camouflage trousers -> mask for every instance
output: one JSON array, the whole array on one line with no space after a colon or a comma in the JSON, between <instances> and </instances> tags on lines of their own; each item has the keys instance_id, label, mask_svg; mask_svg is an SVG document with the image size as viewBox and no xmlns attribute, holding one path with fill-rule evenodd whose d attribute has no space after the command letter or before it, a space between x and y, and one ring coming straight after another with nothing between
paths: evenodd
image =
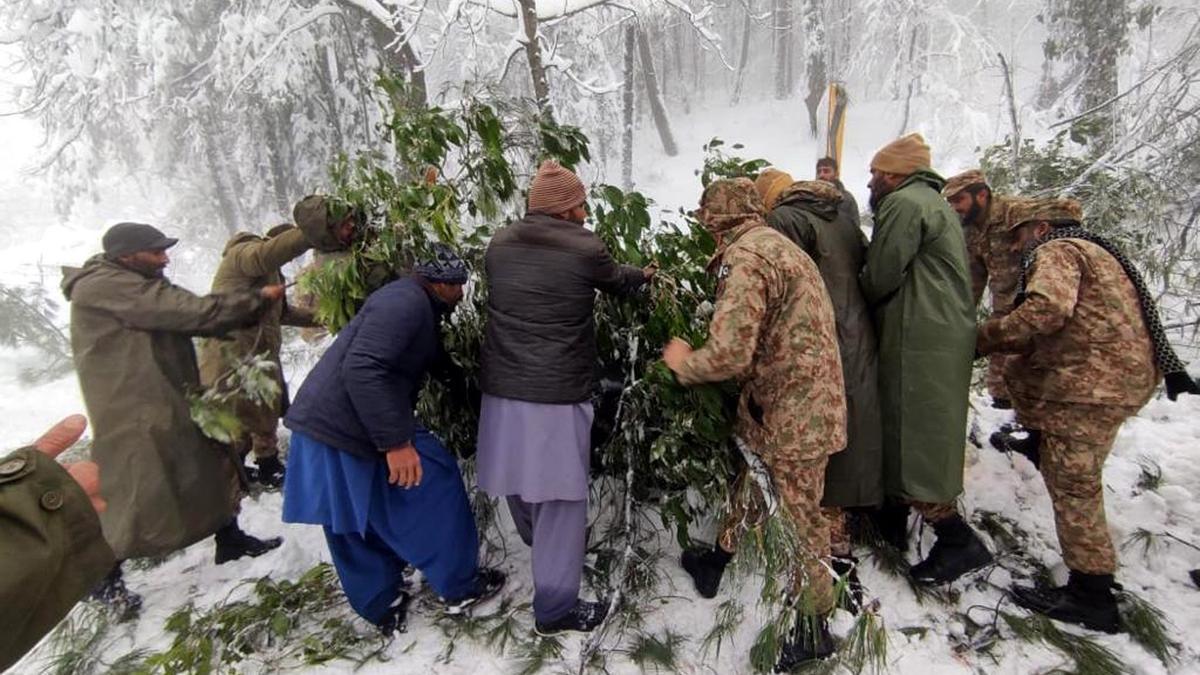
<instances>
[{"instance_id":1,"label":"camouflage trousers","mask_svg":"<svg viewBox=\"0 0 1200 675\"><path fill-rule=\"evenodd\" d=\"M845 510L839 507L822 507L822 513L828 525L830 534L830 552L831 556L845 557L852 554L852 541L847 526L847 514Z\"/></svg>"},{"instance_id":2,"label":"camouflage trousers","mask_svg":"<svg viewBox=\"0 0 1200 675\"><path fill-rule=\"evenodd\" d=\"M1072 570L1090 574L1114 574L1117 566L1116 552L1108 529L1103 498L1102 470L1121 424L1137 410L1128 407L1102 406L1048 402L1028 402L1017 400L1018 417L1023 423L1042 431L1040 467L1054 510L1056 531L1065 564Z\"/></svg>"},{"instance_id":3,"label":"camouflage trousers","mask_svg":"<svg viewBox=\"0 0 1200 675\"><path fill-rule=\"evenodd\" d=\"M833 611L834 603L832 571L827 566L830 553L830 531L820 505L823 496L825 472L828 457L805 460L782 459L768 455L763 457L779 500L780 513L791 527L798 553L792 569L792 593L801 599L799 606L803 614L825 615ZM765 517L763 496L746 470L742 472L734 488L735 499L719 537L719 545L726 551L735 551L740 540L747 532L761 527Z\"/></svg>"},{"instance_id":4,"label":"camouflage trousers","mask_svg":"<svg viewBox=\"0 0 1200 675\"><path fill-rule=\"evenodd\" d=\"M988 367L986 375L986 384L988 392L993 399L1011 399L1005 381L1005 373L1012 356L1008 354L995 353L988 357Z\"/></svg>"},{"instance_id":5,"label":"camouflage trousers","mask_svg":"<svg viewBox=\"0 0 1200 675\"><path fill-rule=\"evenodd\" d=\"M912 509L918 512L927 523L933 524L958 515L957 503L954 501L946 503L936 503L916 501L910 501L909 504Z\"/></svg>"}]
</instances>

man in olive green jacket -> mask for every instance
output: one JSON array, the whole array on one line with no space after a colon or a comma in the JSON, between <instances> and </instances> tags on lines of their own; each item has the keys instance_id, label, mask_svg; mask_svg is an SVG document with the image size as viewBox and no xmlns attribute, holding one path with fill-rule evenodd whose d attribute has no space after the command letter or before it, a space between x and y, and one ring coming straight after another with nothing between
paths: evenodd
<instances>
[{"instance_id":1,"label":"man in olive green jacket","mask_svg":"<svg viewBox=\"0 0 1200 675\"><path fill-rule=\"evenodd\" d=\"M84 461L60 466L54 459L78 440L88 424L83 415L72 415L60 422L32 445L0 458L0 627L0 673L10 667L40 640L113 566L113 553L103 538L97 513L106 507L99 495L99 476L96 464Z\"/></svg>"},{"instance_id":2,"label":"man in olive green jacket","mask_svg":"<svg viewBox=\"0 0 1200 675\"><path fill-rule=\"evenodd\" d=\"M85 404L95 431L92 457L102 470L101 492L109 507L101 517L104 533L118 560L166 555L216 533L216 562L220 563L246 555L260 555L280 545L280 539L260 540L241 532L236 520L236 467L231 458L232 450L204 436L191 417L188 395L201 389L192 337L220 335L256 323L263 312L282 297L283 287L275 286L200 297L173 284L162 276L169 259L166 250L178 242L148 224L118 223L103 235L104 253L90 258L82 268L65 268L62 289L71 306L70 333L74 360ZM141 600L125 590L118 565L96 594L126 615L136 611Z\"/></svg>"},{"instance_id":3,"label":"man in olive green jacket","mask_svg":"<svg viewBox=\"0 0 1200 675\"><path fill-rule=\"evenodd\" d=\"M955 501L962 490L968 401L975 342L974 305L966 259L966 247L958 217L940 195L944 180L930 168L931 153L920 134L910 134L882 148L871 161L871 207L875 214L875 227L860 280L865 299L873 310L879 338L879 380L884 446L884 478L886 495L902 505L913 505L933 526L938 538L927 559L910 568L913 578L922 583L945 583L991 562L991 554L958 513ZM906 547L907 506L890 510L896 521L889 523L896 545Z\"/></svg>"},{"instance_id":4,"label":"man in olive green jacket","mask_svg":"<svg viewBox=\"0 0 1200 675\"><path fill-rule=\"evenodd\" d=\"M257 466L256 479L265 486L277 488L283 484L284 468L278 457L277 427L280 416L287 412L288 396L281 363L282 325L312 328L315 324L311 310L293 307L284 298L263 314L257 325L233 331L223 338L206 338L200 342L200 376L203 387L222 386L222 381L243 359L257 355L273 363L280 398L271 404L261 404L241 398L234 402L243 433L236 445L240 457L253 450ZM345 246L334 228L329 228L327 215L316 227L312 236L304 229L288 224L274 227L264 236L243 232L234 235L226 245L212 284L212 292L256 291L266 286L284 285L282 267L314 247L326 253ZM322 210L327 213L322 197L309 197L297 204L294 215L311 219L309 202L320 198ZM353 218L347 218L350 228L342 228L347 242L353 234Z\"/></svg>"}]
</instances>

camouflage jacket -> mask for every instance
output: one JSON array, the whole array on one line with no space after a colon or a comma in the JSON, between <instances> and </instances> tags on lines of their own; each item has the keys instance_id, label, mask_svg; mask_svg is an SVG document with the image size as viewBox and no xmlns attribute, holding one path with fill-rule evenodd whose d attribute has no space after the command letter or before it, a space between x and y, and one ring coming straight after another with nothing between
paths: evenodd
<instances>
[{"instance_id":1,"label":"camouflage jacket","mask_svg":"<svg viewBox=\"0 0 1200 675\"><path fill-rule=\"evenodd\" d=\"M1027 274L1025 301L1006 316L987 320L978 332L978 348L981 353L1005 352L1021 354L1011 364L1007 384L1015 399L1113 406L1140 407L1147 402L1159 378L1149 335L1135 290L1117 260L1096 244L1078 239L1062 238L1041 245Z\"/></svg>"},{"instance_id":2,"label":"camouflage jacket","mask_svg":"<svg viewBox=\"0 0 1200 675\"><path fill-rule=\"evenodd\" d=\"M756 216L722 234L722 251L714 262L720 281L707 344L692 353L677 374L683 384L736 379L742 386L737 432L755 451L783 458L814 459L840 451L846 445L846 404L833 308L815 264L802 251Z\"/></svg>"},{"instance_id":3,"label":"camouflage jacket","mask_svg":"<svg viewBox=\"0 0 1200 675\"><path fill-rule=\"evenodd\" d=\"M1008 228L1007 219L1009 209L1019 198L996 195L992 199L981 226L971 226L964 228L974 301L977 306L980 302L985 288L991 289L992 299L992 316L999 316L1011 311L1019 283L1021 255L1020 251L1011 251L1012 235Z\"/></svg>"}]
</instances>

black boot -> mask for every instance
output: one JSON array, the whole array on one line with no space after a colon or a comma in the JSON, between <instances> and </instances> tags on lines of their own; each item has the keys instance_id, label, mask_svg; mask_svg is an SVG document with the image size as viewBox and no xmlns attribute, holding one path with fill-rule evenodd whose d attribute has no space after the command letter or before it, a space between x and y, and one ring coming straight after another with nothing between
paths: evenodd
<instances>
[{"instance_id":1,"label":"black boot","mask_svg":"<svg viewBox=\"0 0 1200 675\"><path fill-rule=\"evenodd\" d=\"M282 544L282 537L275 537L264 539L259 539L243 532L240 528L235 517L230 523L218 530L215 535L216 550L215 555L215 563L219 565L246 556L257 557L277 548Z\"/></svg>"},{"instance_id":2,"label":"black boot","mask_svg":"<svg viewBox=\"0 0 1200 675\"><path fill-rule=\"evenodd\" d=\"M926 559L910 568L910 575L916 582L932 585L947 583L955 580L963 575L981 568L993 562L993 557L976 533L958 514L933 524L937 538Z\"/></svg>"},{"instance_id":3,"label":"black boot","mask_svg":"<svg viewBox=\"0 0 1200 675\"><path fill-rule=\"evenodd\" d=\"M1041 431L1031 429L1027 431L1027 435L1023 438L1016 436L1013 432L1002 430L992 433L989 439L990 444L999 451L1007 453L1017 453L1026 457L1035 467L1040 469L1040 453Z\"/></svg>"},{"instance_id":4,"label":"black boot","mask_svg":"<svg viewBox=\"0 0 1200 675\"><path fill-rule=\"evenodd\" d=\"M535 621L535 634L545 637L554 635L565 631L590 632L600 625L607 615L608 603L579 601L563 616L550 621Z\"/></svg>"},{"instance_id":5,"label":"black boot","mask_svg":"<svg viewBox=\"0 0 1200 675\"><path fill-rule=\"evenodd\" d=\"M91 593L90 599L102 604L116 617L118 622L124 622L137 618L143 603L143 599L140 595L129 590L124 582L121 564L119 561L109 573Z\"/></svg>"},{"instance_id":6,"label":"black boot","mask_svg":"<svg viewBox=\"0 0 1200 675\"><path fill-rule=\"evenodd\" d=\"M846 579L846 592L839 594L837 598L837 604L838 608L847 610L856 616L863 601L863 588L857 573L858 559L852 555L846 556L834 556L831 560L831 566L838 577Z\"/></svg>"},{"instance_id":7,"label":"black boot","mask_svg":"<svg viewBox=\"0 0 1200 675\"><path fill-rule=\"evenodd\" d=\"M802 665L827 658L835 652L834 642L828 628L827 618L823 616L800 615L790 637L784 644L774 671L778 673L791 672Z\"/></svg>"},{"instance_id":8,"label":"black boot","mask_svg":"<svg viewBox=\"0 0 1200 675\"><path fill-rule=\"evenodd\" d=\"M1114 580L1112 575L1086 574L1072 570L1066 586L1044 589L1016 586L1011 588L1011 596L1017 604L1029 610L1059 621L1080 625L1090 629L1113 634L1121 630L1117 601L1112 592Z\"/></svg>"},{"instance_id":9,"label":"black boot","mask_svg":"<svg viewBox=\"0 0 1200 675\"><path fill-rule=\"evenodd\" d=\"M402 590L397 598L388 609L384 619L375 625L384 637L391 637L397 634L407 632L407 619L408 609L411 603L411 594Z\"/></svg>"},{"instance_id":10,"label":"black boot","mask_svg":"<svg viewBox=\"0 0 1200 675\"><path fill-rule=\"evenodd\" d=\"M1190 578L1194 584L1198 587L1200 587L1200 569L1194 569L1189 572Z\"/></svg>"},{"instance_id":11,"label":"black boot","mask_svg":"<svg viewBox=\"0 0 1200 675\"><path fill-rule=\"evenodd\" d=\"M281 488L285 477L285 467L276 454L272 456L256 458L257 471L256 474L258 483L269 489L277 489Z\"/></svg>"},{"instance_id":12,"label":"black boot","mask_svg":"<svg viewBox=\"0 0 1200 675\"><path fill-rule=\"evenodd\" d=\"M485 602L495 596L502 589L506 582L506 574L498 569L489 567L480 567L477 572L476 579L476 590L464 597L452 601L444 600L444 610L447 615L455 616L467 614L472 608Z\"/></svg>"},{"instance_id":13,"label":"black boot","mask_svg":"<svg viewBox=\"0 0 1200 675\"><path fill-rule=\"evenodd\" d=\"M992 408L1000 410L1010 410L1013 406L1011 400L1007 398L1000 397L998 398L993 398L991 406Z\"/></svg>"},{"instance_id":14,"label":"black boot","mask_svg":"<svg viewBox=\"0 0 1200 675\"><path fill-rule=\"evenodd\" d=\"M880 507L868 516L880 541L898 550L902 553L907 552L908 540L908 524L910 508L908 504L903 503L889 502Z\"/></svg>"},{"instance_id":15,"label":"black boot","mask_svg":"<svg viewBox=\"0 0 1200 675\"><path fill-rule=\"evenodd\" d=\"M701 597L708 598L713 598L716 594L725 569L732 558L732 554L725 551L719 546L711 547L692 547L685 549L681 555L681 564L685 571L692 577L696 590Z\"/></svg>"}]
</instances>

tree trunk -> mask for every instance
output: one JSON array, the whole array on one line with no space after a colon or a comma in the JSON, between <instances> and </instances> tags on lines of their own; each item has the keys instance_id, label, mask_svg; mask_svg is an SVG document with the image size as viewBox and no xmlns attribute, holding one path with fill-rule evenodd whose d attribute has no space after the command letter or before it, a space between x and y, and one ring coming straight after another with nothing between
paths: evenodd
<instances>
[{"instance_id":1,"label":"tree trunk","mask_svg":"<svg viewBox=\"0 0 1200 675\"><path fill-rule=\"evenodd\" d=\"M819 122L818 118L819 106L828 83L828 75L825 57L825 46L826 40L823 17L819 0L806 0L804 7L804 32L807 38L806 47L808 51L806 79L807 79L807 91L805 102L810 124L810 132L815 139L819 132Z\"/></svg>"},{"instance_id":2,"label":"tree trunk","mask_svg":"<svg viewBox=\"0 0 1200 675\"><path fill-rule=\"evenodd\" d=\"M284 158L284 147L286 134L279 128L279 120L275 110L267 109L264 115L266 135L266 150L272 178L272 195L275 208L278 213L285 216L289 213L289 180Z\"/></svg>"},{"instance_id":3,"label":"tree trunk","mask_svg":"<svg viewBox=\"0 0 1200 675\"><path fill-rule=\"evenodd\" d=\"M520 6L522 26L524 34L524 46L529 67L536 101L541 114L548 119L553 120L553 111L550 101L549 88L539 40L539 26L535 0L518 0Z\"/></svg>"},{"instance_id":4,"label":"tree trunk","mask_svg":"<svg viewBox=\"0 0 1200 675\"><path fill-rule=\"evenodd\" d=\"M215 197L222 223L230 237L239 231L239 217L235 199L231 197L231 192L224 175L223 168L224 164L218 146L220 139L218 128L213 121L210 113L204 117L203 125L204 129L204 156L214 197Z\"/></svg>"},{"instance_id":5,"label":"tree trunk","mask_svg":"<svg viewBox=\"0 0 1200 675\"><path fill-rule=\"evenodd\" d=\"M385 65L390 69L407 77L409 87L407 105L416 108L428 107L428 95L425 75L420 62L407 40L397 48L390 47L404 31L402 26L395 24L386 24L372 14L364 10L356 3L342 0L340 4L349 9L357 17L366 24L371 35L374 49L380 54Z\"/></svg>"},{"instance_id":6,"label":"tree trunk","mask_svg":"<svg viewBox=\"0 0 1200 675\"><path fill-rule=\"evenodd\" d=\"M668 116L659 90L659 86L649 42L644 30L637 27L636 32L638 50L642 65L642 69L647 97L652 117L662 143L664 151L667 155L673 157L679 153L671 131Z\"/></svg>"},{"instance_id":7,"label":"tree trunk","mask_svg":"<svg viewBox=\"0 0 1200 675\"><path fill-rule=\"evenodd\" d=\"M900 127L896 136L904 135L907 131L911 112L911 102L916 89L917 82L920 76L919 72L911 72L907 88L907 92L904 105L904 111ZM907 62L910 66L915 65L913 60L916 50L916 44L918 37L918 27L914 26L911 32Z\"/></svg>"},{"instance_id":8,"label":"tree trunk","mask_svg":"<svg viewBox=\"0 0 1200 675\"><path fill-rule=\"evenodd\" d=\"M794 89L793 66L793 46L794 36L791 0L775 0L773 15L773 39L775 50L775 95L778 100L786 100L792 96Z\"/></svg>"},{"instance_id":9,"label":"tree trunk","mask_svg":"<svg viewBox=\"0 0 1200 675\"><path fill-rule=\"evenodd\" d=\"M622 183L625 190L631 190L633 186L633 157L634 102L635 57L636 43L636 28L631 24L626 26L624 40L624 66L622 130Z\"/></svg>"},{"instance_id":10,"label":"tree trunk","mask_svg":"<svg viewBox=\"0 0 1200 675\"><path fill-rule=\"evenodd\" d=\"M745 78L745 73L749 58L752 24L752 4L748 3L744 8L745 12L745 16L743 24L742 38L739 61L732 98L732 104L736 105L739 102L743 87Z\"/></svg>"},{"instance_id":11,"label":"tree trunk","mask_svg":"<svg viewBox=\"0 0 1200 675\"><path fill-rule=\"evenodd\" d=\"M317 49L317 80L320 87L329 129L333 136L333 146L337 154L345 154L347 150L337 98L333 85L339 74L330 71L330 60L324 50Z\"/></svg>"},{"instance_id":12,"label":"tree trunk","mask_svg":"<svg viewBox=\"0 0 1200 675\"><path fill-rule=\"evenodd\" d=\"M1008 103L1008 109L1012 131L1012 146L1011 169L1013 177L1019 177L1019 166L1021 139L1021 133L1013 84L1012 71L1003 53L998 53L1004 76L1004 87Z\"/></svg>"}]
</instances>

